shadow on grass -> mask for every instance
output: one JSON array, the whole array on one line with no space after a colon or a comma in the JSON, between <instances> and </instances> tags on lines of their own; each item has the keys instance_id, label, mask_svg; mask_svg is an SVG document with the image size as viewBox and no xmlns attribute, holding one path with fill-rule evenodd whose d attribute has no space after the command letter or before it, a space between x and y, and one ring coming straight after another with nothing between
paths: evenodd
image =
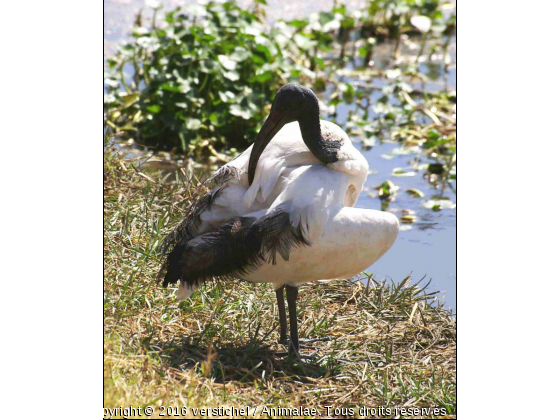
<instances>
[{"instance_id":1,"label":"shadow on grass","mask_svg":"<svg viewBox=\"0 0 560 420\"><path fill-rule=\"evenodd\" d=\"M179 340L173 339L167 342L153 343L149 347L150 352L158 354L164 365L172 369L183 372L196 368L202 375L213 378L215 382L220 383L234 381L252 383L256 380L260 381L283 378L292 378L304 382L312 382L316 379L329 377L336 374L341 370L337 362L331 359L310 357L305 355L312 347L302 348L302 357L287 353L287 347L281 346L275 346L259 343L240 344L230 343L217 343L209 346L196 340L193 336L187 336Z\"/></svg>"}]
</instances>

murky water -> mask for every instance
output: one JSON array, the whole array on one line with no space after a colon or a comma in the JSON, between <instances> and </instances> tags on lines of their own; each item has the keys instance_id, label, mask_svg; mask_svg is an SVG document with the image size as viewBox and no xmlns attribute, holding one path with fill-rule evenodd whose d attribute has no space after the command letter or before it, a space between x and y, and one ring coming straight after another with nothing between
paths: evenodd
<instances>
[{"instance_id":1,"label":"murky water","mask_svg":"<svg viewBox=\"0 0 560 420\"><path fill-rule=\"evenodd\" d=\"M424 171L416 170L415 176L399 177L393 176L393 169L397 167L410 171L415 155L404 155L391 152L400 146L393 143L375 144L372 149L362 152L368 161L372 171L366 182L366 187L356 206L361 208L380 209L382 203L379 198L369 196L374 187L389 179L400 188L395 199L386 209L401 217L402 210L413 210L417 218L415 223L408 225L402 224L398 239L389 252L368 270L375 274L376 281L387 277L399 282L410 274L413 282L424 278L432 281L428 291L438 290L445 306L456 312L456 208L444 209L438 212L423 207L422 203L439 193L423 176ZM143 7L144 2L140 0L104 0L104 57L114 52L117 41L124 38L134 19L134 15ZM282 2L278 0L268 0L268 21L272 22L279 16L288 19L322 10L329 10L333 4L329 2L312 1L306 2ZM425 89L436 91L445 89L443 72L434 72L434 68L423 65L420 69L426 74L431 75L433 80L425 85ZM342 104L337 107L337 122L342 125L352 107ZM452 66L446 82L450 88L456 89L456 71ZM162 2L167 9L193 2L176 0L166 0ZM411 188L418 189L426 195L422 198L413 198L405 192ZM453 189L447 189L444 195L456 204L456 195ZM347 2L350 10L357 8L363 2L357 0ZM382 86L386 83L382 80L375 80L376 86ZM373 103L380 93L375 91L372 95ZM450 51L455 62L454 42ZM383 55L383 48L378 49Z\"/></svg>"}]
</instances>

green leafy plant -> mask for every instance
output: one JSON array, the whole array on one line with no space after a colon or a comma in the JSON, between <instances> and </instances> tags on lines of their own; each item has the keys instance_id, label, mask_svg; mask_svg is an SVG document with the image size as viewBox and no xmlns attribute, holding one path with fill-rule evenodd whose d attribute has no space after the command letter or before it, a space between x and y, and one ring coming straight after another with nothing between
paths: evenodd
<instances>
[{"instance_id":1,"label":"green leafy plant","mask_svg":"<svg viewBox=\"0 0 560 420\"><path fill-rule=\"evenodd\" d=\"M372 86L362 82L352 83L339 72L348 64L355 68L361 61L365 68L369 65L375 45L387 39L393 40L397 51L401 33L422 37L422 51L429 38L436 41L430 44L431 51L446 50L455 24L454 15L445 18L441 8L447 3L440 0L372 0L364 11L350 13L343 4L335 3L331 11L312 14L308 18L277 22L272 29L266 30L264 24L263 0L257 0L250 10L244 10L231 1L223 3L210 2L204 6L197 5L165 13L162 19L158 3L153 4L153 12L147 20L139 15L132 30L133 39L121 46L115 56L108 59L105 81L106 91L104 106L106 124L112 128L114 134L132 138L139 144L165 150L176 148L190 154L206 146L211 151L245 148L253 141L278 87L288 81L298 81L311 85L318 92L330 90L329 105L335 109L340 104L356 104L359 109L348 112L347 129L373 144L374 131L368 119L373 114L371 100ZM402 69L412 77L423 77L417 63ZM384 77L395 69L370 71L369 77ZM350 76L360 78L365 74L357 68Z\"/></svg>"},{"instance_id":2,"label":"green leafy plant","mask_svg":"<svg viewBox=\"0 0 560 420\"><path fill-rule=\"evenodd\" d=\"M155 10L150 25L139 15L133 30L134 39L120 47L116 55L108 60L105 82L107 89L104 104L107 124L117 132L128 133L139 143L151 147L167 149L178 146L184 151L192 150L203 140L207 140L217 149L228 147L245 147L253 141L256 134L278 87L284 83L291 70L291 62L285 59L283 48L288 41L273 31L267 34L261 22L262 15L258 7L251 12L242 9L233 2L218 4L211 2L203 6L195 6L186 15L178 9L165 14L164 22L159 22Z\"/></svg>"}]
</instances>

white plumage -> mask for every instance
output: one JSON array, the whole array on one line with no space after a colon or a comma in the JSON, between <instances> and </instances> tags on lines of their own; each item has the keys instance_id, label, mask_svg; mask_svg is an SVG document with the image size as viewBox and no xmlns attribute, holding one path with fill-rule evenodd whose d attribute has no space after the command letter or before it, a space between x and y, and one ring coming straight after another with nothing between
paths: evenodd
<instances>
[{"instance_id":1,"label":"white plumage","mask_svg":"<svg viewBox=\"0 0 560 420\"><path fill-rule=\"evenodd\" d=\"M353 208L363 187L368 171L368 163L361 153L355 148L344 131L335 124L321 120L321 130L334 138L342 139L338 162L325 165L312 154L304 142L297 122L286 124L269 143L259 160L253 184L249 186L247 170L252 146L227 165L240 171L240 179L230 179L210 208L200 215L202 223L199 229L200 234L212 231L236 216L261 217L280 207L289 213L292 226L297 227L300 223L307 238L313 244L309 247L300 247L291 253L289 261L279 258L276 264L266 264L243 277L247 281L272 283L276 289L286 284L294 285L320 279L348 278L361 272L375 262L391 247L398 234L398 220L393 214L379 211ZM183 300L189 297L197 288L184 285L178 290L178 299Z\"/></svg>"}]
</instances>

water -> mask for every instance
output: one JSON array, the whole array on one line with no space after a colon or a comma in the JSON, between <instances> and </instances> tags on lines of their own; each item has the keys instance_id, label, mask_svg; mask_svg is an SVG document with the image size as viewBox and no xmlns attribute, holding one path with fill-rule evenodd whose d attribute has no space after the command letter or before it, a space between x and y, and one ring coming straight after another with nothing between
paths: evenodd
<instances>
[{"instance_id":1,"label":"water","mask_svg":"<svg viewBox=\"0 0 560 420\"><path fill-rule=\"evenodd\" d=\"M372 170L378 172L369 175L365 187L371 190L362 192L356 207L381 210L381 200L368 195L374 187L389 179L400 188L394 201L389 204L387 210L392 211L400 218L402 209L410 209L416 213L417 221L412 224L401 223L401 229L395 243L389 251L367 271L374 273L377 280L387 277L399 282L410 274L413 281L419 280L424 276L432 281L428 290L441 292L440 297L444 302L444 306L456 311L456 209L444 209L438 212L423 207L422 203L439 192L422 177L423 171L418 171L414 177L392 176L393 168L400 167L412 171L411 161L415 155L397 155L389 161L381 156L389 153L399 145L392 143L386 143L363 152ZM410 188L418 189L426 195L422 198L413 198L405 191ZM449 189L444 193L452 202L456 203L456 195Z\"/></svg>"},{"instance_id":2,"label":"water","mask_svg":"<svg viewBox=\"0 0 560 420\"><path fill-rule=\"evenodd\" d=\"M377 281L386 277L398 282L402 281L409 274L413 282L425 277L425 281L432 279L428 291L440 290L439 299L444 301L444 306L450 308L456 314L456 209L444 209L438 212L423 207L422 203L439 193L423 176L424 170L414 170L411 166L416 155L400 155L391 153L398 145L393 143L375 144L371 150L362 151L374 173L369 175L365 185L365 190L358 199L357 207L380 210L382 202L379 198L369 196L375 191L374 187L389 179L400 188L394 201L389 204L386 210L393 212L400 218L402 210L413 210L417 218L415 223L408 225L401 223L401 230L393 247L367 271L374 273ZM134 14L144 6L142 0L104 0L104 57L113 53L117 42L124 38L134 19ZM268 0L267 19L271 24L279 15L286 19L309 14L313 11L327 10L331 7L330 3L314 1L295 3L288 7L284 2ZM433 67L422 65L421 69L425 74L432 75L435 79L423 86L426 90L439 91L445 88L443 72L434 71ZM337 123L343 125L352 106L342 104L337 107ZM384 48L378 45L374 61L382 63L390 53L391 46ZM415 171L416 175L408 177L398 177L391 175L396 167L403 168L407 171ZM456 88L456 70L452 66L447 81L447 87ZM405 193L408 188L418 189L426 195L422 198L414 198ZM181 4L178 0L163 0L166 9ZM456 194L450 189L446 189L445 196L456 204ZM356 0L349 3L349 10L357 9L360 1ZM455 43L453 40L450 51L455 63ZM376 78L373 85L382 86L387 82ZM373 104L380 94L375 90L372 94ZM393 159L385 159L384 155L393 155Z\"/></svg>"}]
</instances>

